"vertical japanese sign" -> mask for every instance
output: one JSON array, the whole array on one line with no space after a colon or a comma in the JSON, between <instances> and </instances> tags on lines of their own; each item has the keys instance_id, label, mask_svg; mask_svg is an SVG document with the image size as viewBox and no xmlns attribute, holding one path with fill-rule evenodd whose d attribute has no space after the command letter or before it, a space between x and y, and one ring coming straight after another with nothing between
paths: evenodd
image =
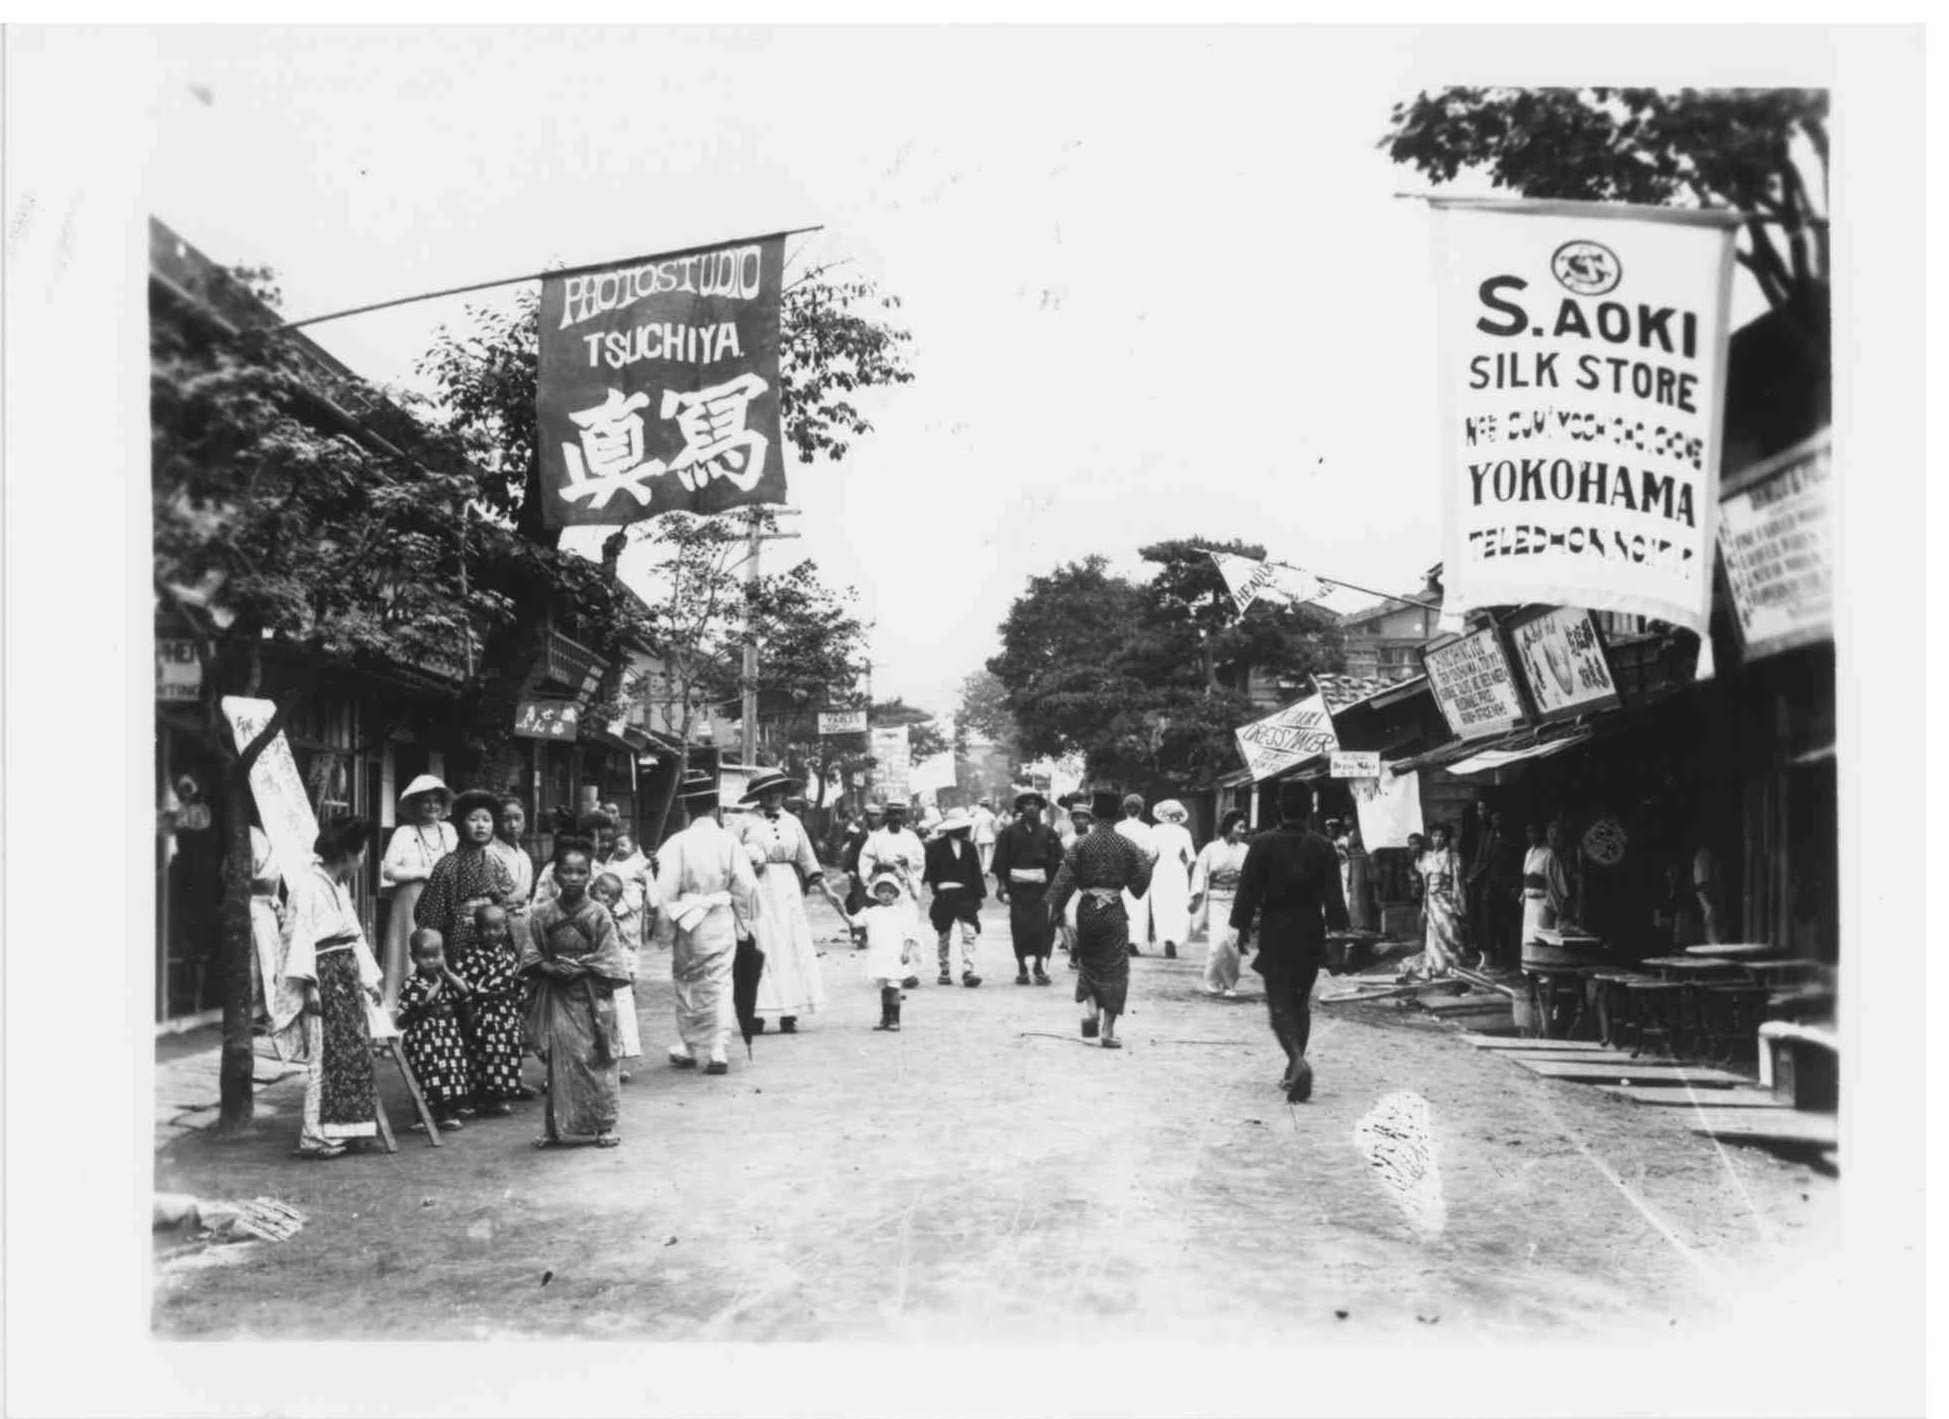
<instances>
[{"instance_id":1,"label":"vertical japanese sign","mask_svg":"<svg viewBox=\"0 0 1949 1419\"><path fill-rule=\"evenodd\" d=\"M1317 693L1266 717L1234 731L1241 755L1255 782L1317 755L1332 754L1340 745L1324 697Z\"/></svg>"},{"instance_id":2,"label":"vertical japanese sign","mask_svg":"<svg viewBox=\"0 0 1949 1419\"><path fill-rule=\"evenodd\" d=\"M1445 719L1457 737L1468 739L1503 733L1522 723L1524 710L1510 663L1494 628L1485 628L1424 649L1422 657L1430 688Z\"/></svg>"},{"instance_id":3,"label":"vertical japanese sign","mask_svg":"<svg viewBox=\"0 0 1949 1419\"><path fill-rule=\"evenodd\" d=\"M1440 384L1446 609L1529 603L1568 604L1651 616L1704 633L1709 619L1736 214L1596 203L1436 200Z\"/></svg>"},{"instance_id":4,"label":"vertical japanese sign","mask_svg":"<svg viewBox=\"0 0 1949 1419\"><path fill-rule=\"evenodd\" d=\"M1832 638L1833 568L1829 506L1831 442L1824 434L1737 476L1739 487L1722 498L1718 538L1746 657L1758 658L1810 641Z\"/></svg>"},{"instance_id":5,"label":"vertical japanese sign","mask_svg":"<svg viewBox=\"0 0 1949 1419\"><path fill-rule=\"evenodd\" d=\"M545 278L540 307L537 431L548 526L617 525L676 510L710 514L754 504L786 502L780 407L779 352L784 238L775 237L595 272Z\"/></svg>"},{"instance_id":6,"label":"vertical japanese sign","mask_svg":"<svg viewBox=\"0 0 1949 1419\"><path fill-rule=\"evenodd\" d=\"M285 871L292 872L311 860L319 827L286 737L281 732L274 737L250 768L249 783L265 831ZM260 734L277 712L274 701L225 695L219 704L230 724L236 746L240 752Z\"/></svg>"}]
</instances>

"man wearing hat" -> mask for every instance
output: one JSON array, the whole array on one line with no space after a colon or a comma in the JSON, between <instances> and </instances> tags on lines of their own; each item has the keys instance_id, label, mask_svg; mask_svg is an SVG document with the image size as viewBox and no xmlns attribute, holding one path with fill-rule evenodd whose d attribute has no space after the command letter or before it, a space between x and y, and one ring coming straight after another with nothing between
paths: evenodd
<instances>
[{"instance_id":1,"label":"man wearing hat","mask_svg":"<svg viewBox=\"0 0 1949 1419\"><path fill-rule=\"evenodd\" d=\"M1044 899L1063 861L1064 851L1055 831L1040 820L1047 803L1041 795L1030 790L1014 799L1015 820L999 834L992 862L998 900L1009 905L1011 938L1018 965L1016 985L1028 985L1030 967L1033 962L1035 984L1045 986L1051 983L1045 968L1055 930Z\"/></svg>"},{"instance_id":2,"label":"man wearing hat","mask_svg":"<svg viewBox=\"0 0 1949 1419\"><path fill-rule=\"evenodd\" d=\"M978 800L973 811L973 823L972 842L976 849L984 874L991 871L999 835L1000 821L993 809L993 802L989 797L984 797Z\"/></svg>"},{"instance_id":3,"label":"man wearing hat","mask_svg":"<svg viewBox=\"0 0 1949 1419\"><path fill-rule=\"evenodd\" d=\"M974 945L979 932L979 907L986 894L979 856L969 841L974 822L964 810L957 808L944 816L938 827L936 838L925 846L923 880L934 891L929 915L938 939L939 984L953 984L953 940L958 940L961 950L961 982L964 987L978 987L982 980L974 968Z\"/></svg>"},{"instance_id":4,"label":"man wearing hat","mask_svg":"<svg viewBox=\"0 0 1949 1419\"><path fill-rule=\"evenodd\" d=\"M1103 1048L1122 1048L1114 1033L1116 1020L1126 1009L1129 974L1129 924L1123 904L1126 891L1141 901L1149 886L1152 864L1143 850L1116 829L1121 804L1114 791L1093 794L1091 806L1095 827L1070 847L1049 896L1050 919L1057 920L1072 895L1079 895L1076 954L1080 968L1075 1000L1087 1007L1080 1029L1086 1039L1100 1036Z\"/></svg>"},{"instance_id":5,"label":"man wearing hat","mask_svg":"<svg viewBox=\"0 0 1949 1419\"><path fill-rule=\"evenodd\" d=\"M758 889L747 854L717 822L719 791L714 775L691 769L682 780L677 799L689 818L688 826L659 849L655 885L659 930L672 936L672 974L678 1042L668 1052L673 1067L694 1069L702 1058L707 1074L727 1074L730 1034L736 1023L731 983L737 939L751 935Z\"/></svg>"},{"instance_id":6,"label":"man wearing hat","mask_svg":"<svg viewBox=\"0 0 1949 1419\"><path fill-rule=\"evenodd\" d=\"M1325 955L1325 930L1347 930L1349 920L1333 843L1306 827L1313 805L1312 791L1306 783L1290 779L1279 786L1279 827L1253 838L1247 850L1229 923L1242 934L1252 926L1255 913L1259 916L1254 970L1264 976L1270 1025L1289 1061L1281 1082L1291 1103L1310 1098L1313 1074L1305 1055L1310 1036L1310 996Z\"/></svg>"},{"instance_id":7,"label":"man wearing hat","mask_svg":"<svg viewBox=\"0 0 1949 1419\"><path fill-rule=\"evenodd\" d=\"M849 889L846 901L846 908L849 914L857 914L871 901L866 884L860 876L860 856L869 837L884 825L884 809L879 803L868 803L864 808L863 817L850 824L846 832L841 852L841 867L849 879Z\"/></svg>"},{"instance_id":8,"label":"man wearing hat","mask_svg":"<svg viewBox=\"0 0 1949 1419\"><path fill-rule=\"evenodd\" d=\"M803 898L824 877L809 835L798 818L784 808L786 796L801 785L780 769L763 769L750 784L741 802L754 808L735 830L751 861L758 883L758 906L753 929L758 946L767 955L754 1009L758 1017L777 1016L781 1033L795 1033L799 1015L819 1012L825 1003L825 991Z\"/></svg>"}]
</instances>

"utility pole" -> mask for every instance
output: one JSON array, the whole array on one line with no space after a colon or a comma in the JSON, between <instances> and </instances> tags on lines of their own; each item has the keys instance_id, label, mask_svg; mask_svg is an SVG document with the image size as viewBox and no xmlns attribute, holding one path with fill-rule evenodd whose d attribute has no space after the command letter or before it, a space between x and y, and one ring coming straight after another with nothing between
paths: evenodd
<instances>
[{"instance_id":1,"label":"utility pole","mask_svg":"<svg viewBox=\"0 0 1949 1419\"><path fill-rule=\"evenodd\" d=\"M755 592L760 576L760 559L762 544L767 541L796 539L800 534L763 533L766 514L763 508L754 506L748 514L745 577L747 592L747 617L741 671L742 680L740 753L743 763L754 764L757 739L757 694L758 652L754 610L751 599ZM771 510L774 515L797 512L783 507Z\"/></svg>"}]
</instances>

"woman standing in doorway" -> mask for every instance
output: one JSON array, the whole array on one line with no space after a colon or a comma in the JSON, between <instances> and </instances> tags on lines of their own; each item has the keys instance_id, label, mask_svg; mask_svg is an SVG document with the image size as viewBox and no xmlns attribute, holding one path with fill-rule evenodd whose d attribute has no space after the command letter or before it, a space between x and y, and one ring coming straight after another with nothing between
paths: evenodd
<instances>
[{"instance_id":1,"label":"woman standing in doorway","mask_svg":"<svg viewBox=\"0 0 1949 1419\"><path fill-rule=\"evenodd\" d=\"M317 834L311 863L288 878L288 932L272 1012L272 1040L280 1059L304 1061L308 1066L298 1156L324 1160L342 1155L351 1140L376 1135L376 1090L367 1002L379 1000L381 973L368 944L347 885L365 864L370 830L363 820L347 817L332 820Z\"/></svg>"},{"instance_id":2,"label":"woman standing in doorway","mask_svg":"<svg viewBox=\"0 0 1949 1419\"><path fill-rule=\"evenodd\" d=\"M1424 908L1427 922L1422 957L1408 964L1409 974L1432 978L1445 975L1462 962L1461 924L1463 913L1460 892L1461 876L1459 858L1453 847L1450 825L1439 822L1429 825L1430 846L1415 866L1424 884Z\"/></svg>"},{"instance_id":3,"label":"woman standing in doorway","mask_svg":"<svg viewBox=\"0 0 1949 1419\"><path fill-rule=\"evenodd\" d=\"M381 864L381 884L390 891L390 907L382 945L383 1003L388 1011L396 1006L401 983L412 970L408 940L416 925L416 907L436 864L455 849L457 839L454 827L445 821L452 794L443 781L429 773L413 778L398 800L398 821Z\"/></svg>"}]
</instances>

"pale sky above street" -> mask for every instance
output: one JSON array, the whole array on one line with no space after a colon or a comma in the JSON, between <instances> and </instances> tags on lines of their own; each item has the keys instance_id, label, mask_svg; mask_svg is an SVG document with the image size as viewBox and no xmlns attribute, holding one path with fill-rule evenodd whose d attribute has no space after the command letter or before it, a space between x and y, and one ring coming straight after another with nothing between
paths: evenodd
<instances>
[{"instance_id":1,"label":"pale sky above street","mask_svg":"<svg viewBox=\"0 0 1949 1419\"><path fill-rule=\"evenodd\" d=\"M1029 577L1098 551L1132 572L1142 544L1174 536L1243 537L1324 574L1387 590L1411 590L1439 555L1434 469L1433 291L1425 210L1393 195L1424 185L1377 150L1391 103L1498 62L1516 80L1497 32L1265 29L479 29L158 31L149 208L217 261L275 266L292 318L474 281L821 223L787 248L804 261L836 259L901 299L915 382L863 401L878 426L839 463L789 467L799 541L767 548L769 559L810 555L874 625L875 691L949 712L962 679L998 649L996 628ZM435 329L491 295L428 302L316 326L311 335L369 378L407 384Z\"/></svg>"}]
</instances>

